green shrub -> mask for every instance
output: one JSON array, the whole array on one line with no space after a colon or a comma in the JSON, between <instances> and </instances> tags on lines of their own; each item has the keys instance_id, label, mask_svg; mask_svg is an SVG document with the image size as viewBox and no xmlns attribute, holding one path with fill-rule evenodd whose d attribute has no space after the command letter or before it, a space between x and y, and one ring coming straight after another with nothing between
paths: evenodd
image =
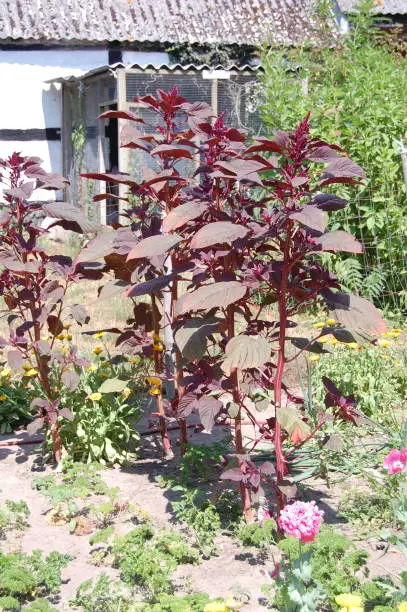
<instances>
[{"instance_id":1,"label":"green shrub","mask_svg":"<svg viewBox=\"0 0 407 612\"><path fill-rule=\"evenodd\" d=\"M31 399L27 390L20 381L11 380L7 374L2 376L2 372L7 373L9 369L3 369L0 361L0 434L4 434L12 432L19 426L28 422L32 419L32 411L30 407Z\"/></svg>"},{"instance_id":2,"label":"green shrub","mask_svg":"<svg viewBox=\"0 0 407 612\"><path fill-rule=\"evenodd\" d=\"M407 57L396 54L385 44L379 44L371 17L365 9L353 16L357 21L357 27L333 46L321 44L280 50L272 48L262 56L265 72L263 81L264 89L263 119L268 128L290 130L310 111L313 134L327 142L336 142L359 164L366 170L367 177L348 209L335 214L335 229L342 227L360 239L368 246L362 260L365 270L378 269L384 273L386 288L379 300L394 309L392 292L398 292L398 306L405 306L407 297L405 276L400 272L405 264L405 233L407 229L405 210L406 197L400 153L397 142L407 134L407 116L405 110L405 93L407 89ZM352 189L344 186L338 189L343 196L353 194ZM366 298L370 290L362 284L357 289L366 289Z\"/></svg>"},{"instance_id":3,"label":"green shrub","mask_svg":"<svg viewBox=\"0 0 407 612\"><path fill-rule=\"evenodd\" d=\"M241 524L236 531L236 536L243 546L252 546L262 548L270 544L275 543L276 523L273 519L267 519L261 524L257 523L249 524Z\"/></svg>"},{"instance_id":4,"label":"green shrub","mask_svg":"<svg viewBox=\"0 0 407 612\"><path fill-rule=\"evenodd\" d=\"M27 555L20 553L5 554L0 551L0 597L7 598L14 598L21 603L34 596L42 596L58 592L61 582L61 569L67 566L72 557L55 551L43 558L41 551L36 550L31 555Z\"/></svg>"}]
</instances>

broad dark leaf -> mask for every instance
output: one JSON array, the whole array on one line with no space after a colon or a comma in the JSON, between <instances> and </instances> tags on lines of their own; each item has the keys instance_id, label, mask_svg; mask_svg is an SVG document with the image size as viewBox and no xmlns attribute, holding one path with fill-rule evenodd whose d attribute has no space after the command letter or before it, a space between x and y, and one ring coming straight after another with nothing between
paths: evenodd
<instances>
[{"instance_id":1,"label":"broad dark leaf","mask_svg":"<svg viewBox=\"0 0 407 612\"><path fill-rule=\"evenodd\" d=\"M333 194L317 194L309 204L317 206L320 209L328 212L340 210L344 208L348 205L348 201L340 197Z\"/></svg>"},{"instance_id":2,"label":"broad dark leaf","mask_svg":"<svg viewBox=\"0 0 407 612\"><path fill-rule=\"evenodd\" d=\"M328 220L326 213L316 206L310 205L306 205L300 210L290 214L290 217L301 223L303 225L312 229L316 230L320 232L324 232L327 226Z\"/></svg>"},{"instance_id":3,"label":"broad dark leaf","mask_svg":"<svg viewBox=\"0 0 407 612\"><path fill-rule=\"evenodd\" d=\"M228 377L234 369L238 369L243 370L262 366L270 360L271 356L271 347L268 341L262 337L256 337L244 335L237 335L227 342L225 353L225 358L222 364L222 369Z\"/></svg>"},{"instance_id":4,"label":"broad dark leaf","mask_svg":"<svg viewBox=\"0 0 407 612\"><path fill-rule=\"evenodd\" d=\"M85 308L85 307L80 304L75 304L70 308L72 316L74 319L80 326L89 322L90 318Z\"/></svg>"},{"instance_id":5,"label":"broad dark leaf","mask_svg":"<svg viewBox=\"0 0 407 612\"><path fill-rule=\"evenodd\" d=\"M127 257L127 261L135 259L144 258L150 259L157 256L162 255L176 246L180 242L181 238L178 236L173 234L169 235L159 235L151 236L140 241L130 252Z\"/></svg>"},{"instance_id":6,"label":"broad dark leaf","mask_svg":"<svg viewBox=\"0 0 407 612\"><path fill-rule=\"evenodd\" d=\"M197 408L200 418L202 424L205 430L209 432L211 431L214 425L216 416L218 415L223 408L223 405L221 401L211 396L204 396L199 399L197 403Z\"/></svg>"},{"instance_id":7,"label":"broad dark leaf","mask_svg":"<svg viewBox=\"0 0 407 612\"><path fill-rule=\"evenodd\" d=\"M177 409L177 416L180 418L186 418L196 410L198 404L198 400L197 396L193 393L186 393L179 402Z\"/></svg>"},{"instance_id":8,"label":"broad dark leaf","mask_svg":"<svg viewBox=\"0 0 407 612\"><path fill-rule=\"evenodd\" d=\"M298 338L288 338L291 342L296 348L317 354L328 353L333 352L328 348L324 344L317 341L311 341L305 338L301 338L297 337Z\"/></svg>"},{"instance_id":9,"label":"broad dark leaf","mask_svg":"<svg viewBox=\"0 0 407 612\"><path fill-rule=\"evenodd\" d=\"M207 310L214 308L225 308L231 304L241 299L245 296L247 289L244 285L236 281L231 281L227 282L221 282L203 286L192 292L181 297L177 303L177 315L184 314L190 311Z\"/></svg>"},{"instance_id":10,"label":"broad dark leaf","mask_svg":"<svg viewBox=\"0 0 407 612\"><path fill-rule=\"evenodd\" d=\"M28 424L26 429L27 433L31 436L36 434L37 433L44 427L45 423L45 418L40 417L36 417L32 422Z\"/></svg>"},{"instance_id":11,"label":"broad dark leaf","mask_svg":"<svg viewBox=\"0 0 407 612\"><path fill-rule=\"evenodd\" d=\"M47 321L49 332L54 336L61 334L64 328L63 323L59 317L55 315L50 315L47 317Z\"/></svg>"},{"instance_id":12,"label":"broad dark leaf","mask_svg":"<svg viewBox=\"0 0 407 612\"><path fill-rule=\"evenodd\" d=\"M311 154L307 155L307 159L316 162L330 162L336 159L340 158L337 152L329 146L321 146L314 149Z\"/></svg>"},{"instance_id":13,"label":"broad dark leaf","mask_svg":"<svg viewBox=\"0 0 407 612\"><path fill-rule=\"evenodd\" d=\"M42 207L43 212L48 216L69 224L69 229L81 233L90 233L98 231L102 227L98 224L88 219L79 208L70 205L66 203L55 202L44 203ZM51 227L55 225L62 224L57 220Z\"/></svg>"},{"instance_id":14,"label":"broad dark leaf","mask_svg":"<svg viewBox=\"0 0 407 612\"><path fill-rule=\"evenodd\" d=\"M34 190L35 184L33 181L23 183L23 184L18 187L13 188L4 192L8 195L14 198L20 199L24 200L29 198L32 194Z\"/></svg>"},{"instance_id":15,"label":"broad dark leaf","mask_svg":"<svg viewBox=\"0 0 407 612\"><path fill-rule=\"evenodd\" d=\"M126 288L129 287L129 283L125 281L121 280L115 280L108 282L99 289L99 298L103 300L106 299L110 299L119 295L123 295Z\"/></svg>"},{"instance_id":16,"label":"broad dark leaf","mask_svg":"<svg viewBox=\"0 0 407 612\"><path fill-rule=\"evenodd\" d=\"M326 168L325 173L331 175L334 177L355 177L366 178L366 174L362 168L350 159L346 157L338 157L331 161Z\"/></svg>"},{"instance_id":17,"label":"broad dark leaf","mask_svg":"<svg viewBox=\"0 0 407 612\"><path fill-rule=\"evenodd\" d=\"M222 319L213 317L209 318L195 318L187 320L175 333L175 341L183 357L191 361L200 359L204 354L206 350L207 344L206 338L217 331Z\"/></svg>"},{"instance_id":18,"label":"broad dark leaf","mask_svg":"<svg viewBox=\"0 0 407 612\"><path fill-rule=\"evenodd\" d=\"M128 297L138 297L144 295L148 295L156 293L160 293L162 289L169 285L175 278L179 278L174 274L170 274L168 275L164 275L141 283L133 286L128 289L125 294Z\"/></svg>"},{"instance_id":19,"label":"broad dark leaf","mask_svg":"<svg viewBox=\"0 0 407 612\"><path fill-rule=\"evenodd\" d=\"M182 147L178 147L170 144L161 144L153 149L151 152L151 155L158 155L164 158L183 158L192 159L192 155L190 151Z\"/></svg>"},{"instance_id":20,"label":"broad dark leaf","mask_svg":"<svg viewBox=\"0 0 407 612\"><path fill-rule=\"evenodd\" d=\"M123 119L137 122L144 123L144 121L136 115L130 111L116 110L109 110L99 115L96 119L103 119L112 118Z\"/></svg>"},{"instance_id":21,"label":"broad dark leaf","mask_svg":"<svg viewBox=\"0 0 407 612\"><path fill-rule=\"evenodd\" d=\"M203 226L194 236L190 245L192 249L200 249L223 243L232 244L235 240L243 238L247 236L249 229L229 221L219 221Z\"/></svg>"},{"instance_id":22,"label":"broad dark leaf","mask_svg":"<svg viewBox=\"0 0 407 612\"><path fill-rule=\"evenodd\" d=\"M220 476L221 479L227 480L231 480L237 482L239 482L243 480L245 476L244 475L240 468L231 468L229 469L224 471Z\"/></svg>"},{"instance_id":23,"label":"broad dark leaf","mask_svg":"<svg viewBox=\"0 0 407 612\"><path fill-rule=\"evenodd\" d=\"M358 296L339 292L325 291L323 296L331 312L333 318L346 327L357 332L371 336L376 336L387 331L387 326L380 313L372 303L365 299Z\"/></svg>"},{"instance_id":24,"label":"broad dark leaf","mask_svg":"<svg viewBox=\"0 0 407 612\"><path fill-rule=\"evenodd\" d=\"M363 247L359 241L352 235L347 232L340 230L326 233L315 239L315 243L324 251L331 251L335 252L339 251L353 253L363 253Z\"/></svg>"},{"instance_id":25,"label":"broad dark leaf","mask_svg":"<svg viewBox=\"0 0 407 612\"><path fill-rule=\"evenodd\" d=\"M207 204L196 200L181 205L170 211L163 221L162 225L164 232L170 232L184 225L190 221L199 217L207 210L208 206Z\"/></svg>"}]
</instances>

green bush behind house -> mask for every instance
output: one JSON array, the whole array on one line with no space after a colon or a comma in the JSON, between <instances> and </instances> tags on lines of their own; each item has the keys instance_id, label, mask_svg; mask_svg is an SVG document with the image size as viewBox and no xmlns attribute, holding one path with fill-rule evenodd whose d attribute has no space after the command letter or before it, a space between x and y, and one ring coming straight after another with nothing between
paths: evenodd
<instances>
[{"instance_id":1,"label":"green bush behind house","mask_svg":"<svg viewBox=\"0 0 407 612\"><path fill-rule=\"evenodd\" d=\"M354 19L354 23L350 33L334 45L306 46L294 49L270 49L264 53L263 60L265 71L263 79L263 119L270 132L277 128L290 129L311 110L313 135L337 143L347 151L349 157L364 167L368 177L363 186L355 187L339 186L340 195L351 196L352 203L345 214L341 211L335 215L335 223L359 237L367 248L362 260L366 275L373 270L382 269L386 280L386 288L382 295L381 305L407 307L407 277L403 271L406 267L407 201L398 141L407 137L407 58L392 50L383 34L379 34L369 13L362 10Z\"/></svg>"}]
</instances>

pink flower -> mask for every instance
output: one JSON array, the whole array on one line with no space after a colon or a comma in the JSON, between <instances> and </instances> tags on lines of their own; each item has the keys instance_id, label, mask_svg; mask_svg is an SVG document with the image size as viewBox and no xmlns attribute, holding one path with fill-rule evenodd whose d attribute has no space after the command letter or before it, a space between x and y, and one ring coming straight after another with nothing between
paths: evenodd
<instances>
[{"instance_id":1,"label":"pink flower","mask_svg":"<svg viewBox=\"0 0 407 612\"><path fill-rule=\"evenodd\" d=\"M319 532L323 518L324 512L318 509L314 501L306 502L297 501L289 505L282 510L278 519L278 524L287 536L292 536L304 543L313 541Z\"/></svg>"},{"instance_id":2,"label":"pink flower","mask_svg":"<svg viewBox=\"0 0 407 612\"><path fill-rule=\"evenodd\" d=\"M402 471L406 468L407 462L407 448L404 448L400 451L396 449L391 450L389 454L385 457L383 462L383 466L387 471L391 475Z\"/></svg>"}]
</instances>

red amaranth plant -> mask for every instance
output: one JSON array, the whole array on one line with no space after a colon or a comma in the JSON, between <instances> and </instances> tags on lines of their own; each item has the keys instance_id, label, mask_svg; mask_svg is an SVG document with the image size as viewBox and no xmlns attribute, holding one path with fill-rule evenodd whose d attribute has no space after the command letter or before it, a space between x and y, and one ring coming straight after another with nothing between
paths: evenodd
<instances>
[{"instance_id":1,"label":"red amaranth plant","mask_svg":"<svg viewBox=\"0 0 407 612\"><path fill-rule=\"evenodd\" d=\"M45 172L40 165L41 160L34 157L23 157L18 153L13 153L8 159L0 160L1 181L4 191L4 201L0 206L0 292L5 306L0 313L6 318L9 328L9 337L0 337L0 348L11 369L25 377L26 381L34 380L33 389L38 395L31 404L37 409L37 417L31 431L48 426L51 434L54 454L57 461L61 459L62 442L59 432L58 417L72 418L66 409L59 409L59 395L62 384L70 391L77 386L79 379L77 368L87 363L79 357L75 346L69 345L62 351L57 348L56 339L62 335L69 339L67 328L68 317L82 324L88 318L82 306L73 303L68 309L64 303L68 288L82 278L88 275L86 266L72 261L69 257L49 254L40 239L48 233L39 225L44 215L55 218L54 224L79 232L89 232L97 229L76 209L65 204L53 202L40 203L28 201L34 190L39 187L43 189L63 189L66 182L62 176ZM95 272L91 270L90 275L94 278Z\"/></svg>"},{"instance_id":2,"label":"red amaranth plant","mask_svg":"<svg viewBox=\"0 0 407 612\"><path fill-rule=\"evenodd\" d=\"M175 395L161 398L157 412L161 422L164 450L168 452L166 421L169 414L175 414L181 424L181 442L186 442L186 419L196 411L207 431L217 422L233 421L237 466L223 475L239 483L244 514L248 522L253 519L251 495L263 478L272 483L278 512L285 505L287 494L293 491L289 476L294 453L322 427L327 416L321 415L318 423L310 427L302 400L286 386L285 377L288 365L305 351L325 351L318 338L328 332L324 328L314 340L294 337L295 316L323 301L338 323L328 331L343 342L354 340L346 326L364 333L380 333L386 328L377 310L364 299L342 293L335 278L324 269L318 256L325 251L361 252L362 246L347 232L327 230L327 212L345 208L347 201L322 190L336 183L358 184L364 170L345 156L338 147L310 137L308 116L291 135L278 131L272 139L262 138L248 146L244 132L226 126L222 115L211 122L212 112L206 104L190 104L174 89L170 92L157 91L157 97L147 96L135 101L155 112L159 121L153 134L153 127L131 113L111 111L106 115L128 120L121 134L122 146L143 150L159 163L159 171L150 171L141 183L128 175L89 174L90 178L127 184L139 204L129 207L123 216L126 224L109 233L110 246L99 251L106 238L96 239L95 246L117 278L101 292L124 292L130 299L150 294L151 304L143 304L142 311L119 336L118 342L131 343L135 351L152 351L145 343L147 324L157 333L158 312L161 316L161 331L171 327L175 347L167 346L167 363L156 360L156 376L175 383ZM274 447L275 471L267 464L256 469L249 455L262 440ZM254 425L259 433L251 447L244 443L242 416ZM274 415L260 422L261 409L274 406ZM191 172L181 174L179 160L188 160ZM347 418L342 409L332 411L333 418ZM288 342L299 350L291 358L287 351ZM276 305L277 317L272 321L269 306ZM181 293L181 281L186 289Z\"/></svg>"}]
</instances>

